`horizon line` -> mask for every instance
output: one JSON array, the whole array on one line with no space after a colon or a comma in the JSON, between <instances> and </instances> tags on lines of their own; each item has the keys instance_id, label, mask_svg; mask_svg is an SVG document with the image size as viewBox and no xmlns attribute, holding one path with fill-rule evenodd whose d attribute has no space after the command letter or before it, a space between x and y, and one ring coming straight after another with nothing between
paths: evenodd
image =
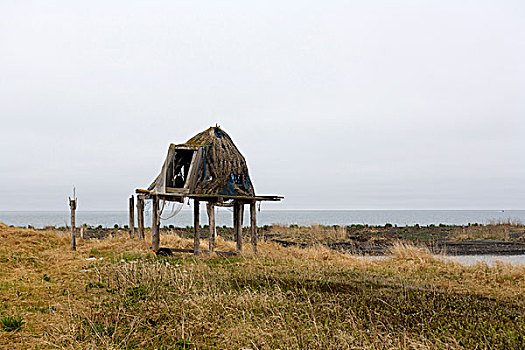
<instances>
[{"instance_id":1,"label":"horizon line","mask_svg":"<svg viewBox=\"0 0 525 350\"><path fill-rule=\"evenodd\" d=\"M473 208L465 209L298 209L294 208L292 209L263 209L260 211L496 211L500 212L511 211L525 211L525 209L517 209L513 208L507 209L471 209ZM69 212L70 210L66 209L60 210L0 210L0 212ZM77 209L76 212L128 212L128 210L125 210L119 209L120 210L112 209L94 210L90 209L86 210ZM180 211L192 211L194 209L184 208ZM204 211L207 209L203 208L200 210Z\"/></svg>"}]
</instances>

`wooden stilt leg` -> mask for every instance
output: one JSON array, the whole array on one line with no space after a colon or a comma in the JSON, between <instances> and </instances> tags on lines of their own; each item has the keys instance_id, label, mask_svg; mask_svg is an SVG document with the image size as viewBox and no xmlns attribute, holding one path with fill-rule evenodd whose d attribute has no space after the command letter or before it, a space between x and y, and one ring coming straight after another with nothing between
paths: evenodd
<instances>
[{"instance_id":1,"label":"wooden stilt leg","mask_svg":"<svg viewBox=\"0 0 525 350\"><path fill-rule=\"evenodd\" d=\"M233 236L237 246L238 248L238 218L237 220L238 214L238 203L235 201L234 200L233 207Z\"/></svg>"},{"instance_id":2,"label":"wooden stilt leg","mask_svg":"<svg viewBox=\"0 0 525 350\"><path fill-rule=\"evenodd\" d=\"M155 194L152 198L153 203L152 204L152 249L155 253L159 250L160 244L160 231L159 224L160 226L159 213L159 199Z\"/></svg>"},{"instance_id":3,"label":"wooden stilt leg","mask_svg":"<svg viewBox=\"0 0 525 350\"><path fill-rule=\"evenodd\" d=\"M200 242L199 230L200 222L199 218L200 212L200 203L198 200L194 200L194 253L195 255L199 255Z\"/></svg>"},{"instance_id":4,"label":"wooden stilt leg","mask_svg":"<svg viewBox=\"0 0 525 350\"><path fill-rule=\"evenodd\" d=\"M130 237L133 237L135 232L135 228L134 223L135 223L134 214L135 207L134 202L134 196L132 195L129 200L129 233Z\"/></svg>"},{"instance_id":5,"label":"wooden stilt leg","mask_svg":"<svg viewBox=\"0 0 525 350\"><path fill-rule=\"evenodd\" d=\"M254 253L256 254L257 252L257 233L256 212L256 202L254 201L250 203L250 213L251 233L251 241L253 248Z\"/></svg>"},{"instance_id":6,"label":"wooden stilt leg","mask_svg":"<svg viewBox=\"0 0 525 350\"><path fill-rule=\"evenodd\" d=\"M207 205L207 211L209 222L209 252L211 255L214 251L215 245L216 232L215 215L215 207L214 203L208 202Z\"/></svg>"},{"instance_id":7,"label":"wooden stilt leg","mask_svg":"<svg viewBox=\"0 0 525 350\"><path fill-rule=\"evenodd\" d=\"M138 195L140 196L137 196L137 215L138 233L138 237L140 240L144 240L144 200L143 196Z\"/></svg>"},{"instance_id":8,"label":"wooden stilt leg","mask_svg":"<svg viewBox=\"0 0 525 350\"><path fill-rule=\"evenodd\" d=\"M242 225L243 209L244 205L242 203L236 202L234 204L234 229L236 241L237 254L240 254L242 250Z\"/></svg>"},{"instance_id":9,"label":"wooden stilt leg","mask_svg":"<svg viewBox=\"0 0 525 350\"><path fill-rule=\"evenodd\" d=\"M71 234L70 232L71 238L71 248L72 250L76 250L76 245L75 226L75 213L77 205L77 200L78 199L74 198L73 199L69 198L69 204L71 211Z\"/></svg>"}]
</instances>

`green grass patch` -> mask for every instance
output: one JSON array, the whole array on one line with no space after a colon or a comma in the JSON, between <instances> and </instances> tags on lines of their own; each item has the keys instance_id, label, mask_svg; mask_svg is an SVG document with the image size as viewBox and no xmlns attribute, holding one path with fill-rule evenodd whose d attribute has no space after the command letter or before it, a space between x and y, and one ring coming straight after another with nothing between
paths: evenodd
<instances>
[{"instance_id":1,"label":"green grass patch","mask_svg":"<svg viewBox=\"0 0 525 350\"><path fill-rule=\"evenodd\" d=\"M21 316L7 316L0 318L0 325L2 329L3 330L7 332L17 331L20 330L25 322Z\"/></svg>"}]
</instances>

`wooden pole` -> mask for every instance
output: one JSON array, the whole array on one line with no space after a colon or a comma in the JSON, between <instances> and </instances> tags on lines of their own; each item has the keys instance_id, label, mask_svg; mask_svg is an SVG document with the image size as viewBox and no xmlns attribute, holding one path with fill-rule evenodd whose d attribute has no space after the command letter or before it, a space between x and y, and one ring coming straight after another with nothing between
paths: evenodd
<instances>
[{"instance_id":1,"label":"wooden pole","mask_svg":"<svg viewBox=\"0 0 525 350\"><path fill-rule=\"evenodd\" d=\"M239 248L239 252L241 252L242 248L242 238L244 218L244 204L242 203L240 203L239 208Z\"/></svg>"},{"instance_id":2,"label":"wooden pole","mask_svg":"<svg viewBox=\"0 0 525 350\"><path fill-rule=\"evenodd\" d=\"M238 226L238 218L237 220L238 214L238 204L235 200L233 203L233 233L234 239L237 245L237 251L238 249L238 229L237 224Z\"/></svg>"},{"instance_id":3,"label":"wooden pole","mask_svg":"<svg viewBox=\"0 0 525 350\"><path fill-rule=\"evenodd\" d=\"M134 201L134 196L132 195L129 200L129 231L130 237L133 237L135 233L135 228L134 223L135 225L134 212L135 208Z\"/></svg>"},{"instance_id":4,"label":"wooden pole","mask_svg":"<svg viewBox=\"0 0 525 350\"><path fill-rule=\"evenodd\" d=\"M198 200L194 200L194 255L199 255L200 241L199 230L200 222L199 218L200 212L200 203Z\"/></svg>"},{"instance_id":5,"label":"wooden pole","mask_svg":"<svg viewBox=\"0 0 525 350\"><path fill-rule=\"evenodd\" d=\"M209 252L211 255L214 251L215 245L216 232L215 215L215 207L214 203L208 201L207 206L207 211L209 222Z\"/></svg>"},{"instance_id":6,"label":"wooden pole","mask_svg":"<svg viewBox=\"0 0 525 350\"><path fill-rule=\"evenodd\" d=\"M242 250L242 227L243 207L244 207L242 203L235 201L234 204L234 232L236 241L237 255L238 253L239 255Z\"/></svg>"},{"instance_id":7,"label":"wooden pole","mask_svg":"<svg viewBox=\"0 0 525 350\"><path fill-rule=\"evenodd\" d=\"M140 195L138 196L137 197L137 205L136 203L137 209L137 215L138 233L138 237L140 240L144 240L144 197Z\"/></svg>"},{"instance_id":8,"label":"wooden pole","mask_svg":"<svg viewBox=\"0 0 525 350\"><path fill-rule=\"evenodd\" d=\"M72 250L76 250L76 246L75 227L75 213L77 205L77 200L78 199L74 198L73 199L69 198L69 204L71 212L71 230L70 234L71 238L71 248Z\"/></svg>"},{"instance_id":9,"label":"wooden pole","mask_svg":"<svg viewBox=\"0 0 525 350\"><path fill-rule=\"evenodd\" d=\"M254 201L250 203L250 213L251 233L251 241L253 248L254 253L256 254L257 252L257 233L256 212L256 201Z\"/></svg>"},{"instance_id":10,"label":"wooden pole","mask_svg":"<svg viewBox=\"0 0 525 350\"><path fill-rule=\"evenodd\" d=\"M152 202L152 249L155 253L159 250L160 242L160 234L159 227L160 223L159 216L159 200L158 196L154 195L152 197L153 204Z\"/></svg>"}]
</instances>

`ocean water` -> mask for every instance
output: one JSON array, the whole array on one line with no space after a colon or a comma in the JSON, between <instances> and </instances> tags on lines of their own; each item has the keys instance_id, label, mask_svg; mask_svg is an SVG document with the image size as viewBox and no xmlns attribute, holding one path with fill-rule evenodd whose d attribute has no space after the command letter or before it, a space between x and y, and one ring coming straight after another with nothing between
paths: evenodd
<instances>
[{"instance_id":1,"label":"ocean water","mask_svg":"<svg viewBox=\"0 0 525 350\"><path fill-rule=\"evenodd\" d=\"M461 263L462 265L469 266L473 265L479 262L485 262L489 266L494 266L498 262L509 263L513 265L525 265L525 255L507 255L509 256L501 255L466 255L462 256L454 256L444 258L450 261L455 261Z\"/></svg>"},{"instance_id":2,"label":"ocean water","mask_svg":"<svg viewBox=\"0 0 525 350\"><path fill-rule=\"evenodd\" d=\"M492 221L512 219L525 223L525 210L510 210L506 211L496 210L266 210L257 213L258 226L276 224L288 225L292 224L305 225L319 224L326 225L345 225L358 224L381 225L388 223L400 226L411 225L448 224L465 225L469 223L487 224ZM69 225L69 211L0 211L0 221L8 225L21 226L31 225L38 228L46 226L64 226ZM112 227L116 224L120 226L127 225L129 221L127 211L85 211L79 210L76 214L76 226L84 224L95 226ZM161 221L161 225L171 225L182 227L192 225L192 211L185 209L170 219ZM233 214L230 208L216 208L216 223L220 226L232 226ZM151 226L151 212L146 210L145 215L146 226ZM202 210L200 216L201 225L207 224L206 212ZM248 210L244 211L244 224L249 225ZM164 213L161 217L168 217L170 213Z\"/></svg>"}]
</instances>

